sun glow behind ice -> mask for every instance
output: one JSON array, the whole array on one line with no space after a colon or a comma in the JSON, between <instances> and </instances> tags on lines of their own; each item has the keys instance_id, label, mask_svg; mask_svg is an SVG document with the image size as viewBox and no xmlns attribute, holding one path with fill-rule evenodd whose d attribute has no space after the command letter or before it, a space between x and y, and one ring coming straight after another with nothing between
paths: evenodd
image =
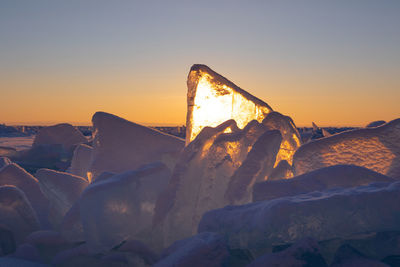
<instances>
[{"instance_id":1,"label":"sun glow behind ice","mask_svg":"<svg viewBox=\"0 0 400 267\"><path fill-rule=\"evenodd\" d=\"M261 122L270 111L267 107L258 104L248 99L239 92L224 84L215 82L212 76L205 72L199 71L200 72L196 75L189 74L189 79L198 79L197 86L193 92L188 91L195 94L192 102L193 108L189 120L191 121L187 125L190 127L189 132L189 138L187 143L195 139L195 138L205 126L215 127L230 119L234 119L236 122L238 127L242 129L252 120L256 119L257 121Z\"/></svg>"}]
</instances>

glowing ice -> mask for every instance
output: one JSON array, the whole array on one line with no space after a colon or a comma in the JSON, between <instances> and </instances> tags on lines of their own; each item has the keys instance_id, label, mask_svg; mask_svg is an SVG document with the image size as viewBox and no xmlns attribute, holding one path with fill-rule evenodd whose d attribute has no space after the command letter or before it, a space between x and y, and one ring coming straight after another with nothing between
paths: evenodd
<instances>
[{"instance_id":1,"label":"glowing ice","mask_svg":"<svg viewBox=\"0 0 400 267\"><path fill-rule=\"evenodd\" d=\"M262 123L270 129L275 129L280 131L282 136L282 140L279 152L276 159L275 166L277 166L281 160L286 160L292 166L292 159L295 152L301 145L301 140L300 135L292 119L288 116L286 116L274 111L268 114Z\"/></svg>"},{"instance_id":2,"label":"glowing ice","mask_svg":"<svg viewBox=\"0 0 400 267\"><path fill-rule=\"evenodd\" d=\"M67 171L71 173L78 176L83 177L88 180L87 174L91 163L92 147L89 146L84 144L80 144L75 148L72 159L70 168Z\"/></svg>"},{"instance_id":3,"label":"glowing ice","mask_svg":"<svg viewBox=\"0 0 400 267\"><path fill-rule=\"evenodd\" d=\"M186 144L192 141L200 132L205 126L215 127L230 119L235 120L239 128L243 129L251 120L258 120L260 123L268 113L272 111L271 107L261 100L251 95L228 80L204 65L193 65L189 73L187 83L188 88L187 99L187 106L188 104L186 127L187 127L186 138Z\"/></svg>"},{"instance_id":4,"label":"glowing ice","mask_svg":"<svg viewBox=\"0 0 400 267\"><path fill-rule=\"evenodd\" d=\"M184 149L178 162L174 169L168 189L158 198L154 220L155 225L163 225L165 237L165 245L170 245L173 241L188 237L196 232L198 223L202 215L207 211L235 203L245 203L251 201L251 188L256 180L263 180L266 175L272 168L280 145L281 139L279 131L268 131L268 127L256 121L252 121L242 130L238 129L234 120L229 120L214 128L205 127L196 138Z\"/></svg>"}]
</instances>

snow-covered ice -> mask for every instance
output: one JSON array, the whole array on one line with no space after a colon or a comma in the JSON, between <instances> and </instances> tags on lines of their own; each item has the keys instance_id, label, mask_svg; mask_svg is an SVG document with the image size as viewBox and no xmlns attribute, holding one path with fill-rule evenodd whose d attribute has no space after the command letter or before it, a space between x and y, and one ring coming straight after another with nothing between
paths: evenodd
<instances>
[{"instance_id":1,"label":"snow-covered ice","mask_svg":"<svg viewBox=\"0 0 400 267\"><path fill-rule=\"evenodd\" d=\"M394 178L400 179L400 119L397 119L378 127L358 129L337 134L310 142L300 147L295 153L293 164L295 175L299 175L308 172L324 167L341 164L350 164L365 167L372 170Z\"/></svg>"},{"instance_id":2,"label":"snow-covered ice","mask_svg":"<svg viewBox=\"0 0 400 267\"><path fill-rule=\"evenodd\" d=\"M340 189L322 192L316 192L302 195L252 203L240 206L230 206L208 212L204 215L199 225L198 232L217 232L226 237L231 248L247 248L257 253L275 246L294 242L306 237L312 237L318 240L324 240L336 238L344 238L358 233L388 231L400 231L400 205L395 204L400 202L400 182L392 183L376 183L366 186L348 189Z\"/></svg>"},{"instance_id":3,"label":"snow-covered ice","mask_svg":"<svg viewBox=\"0 0 400 267\"><path fill-rule=\"evenodd\" d=\"M367 185L373 182L391 182L395 181L394 179L368 169L362 167L351 165L334 165L303 174L287 180L267 181L255 184L253 188L253 201L268 200L281 197L292 196L303 194L315 191L322 191L339 187L344 188L355 187L363 185Z\"/></svg>"}]
</instances>

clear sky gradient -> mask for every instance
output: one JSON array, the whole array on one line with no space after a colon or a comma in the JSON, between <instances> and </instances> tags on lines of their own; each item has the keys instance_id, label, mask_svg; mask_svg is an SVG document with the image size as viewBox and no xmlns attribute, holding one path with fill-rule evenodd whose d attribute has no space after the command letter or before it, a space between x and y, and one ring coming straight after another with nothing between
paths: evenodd
<instances>
[{"instance_id":1,"label":"clear sky gradient","mask_svg":"<svg viewBox=\"0 0 400 267\"><path fill-rule=\"evenodd\" d=\"M360 126L374 120L391 120L400 116L400 0L281 1L218 1L162 1L40 0L0 0L0 123L13 124L46 124L62 122L77 124L89 124L94 111L106 111L139 123L162 125L186 123L186 79L191 64L200 63L207 65L239 86L266 102L276 110L292 117L298 126L309 126L312 120L321 126Z\"/></svg>"}]
</instances>

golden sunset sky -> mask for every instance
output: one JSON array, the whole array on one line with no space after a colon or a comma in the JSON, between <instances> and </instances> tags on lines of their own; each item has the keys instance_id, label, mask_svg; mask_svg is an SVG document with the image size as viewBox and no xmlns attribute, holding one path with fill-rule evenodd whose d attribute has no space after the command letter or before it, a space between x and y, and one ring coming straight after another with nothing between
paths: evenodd
<instances>
[{"instance_id":1,"label":"golden sunset sky","mask_svg":"<svg viewBox=\"0 0 400 267\"><path fill-rule=\"evenodd\" d=\"M205 64L240 87L268 103L273 109L291 117L298 126L310 126L313 120L320 126L362 126L374 120L391 120L400 116L400 1L355 1L351 0L331 1L89 1L32 1L6 0L0 3L0 123L13 124L49 124L67 122L78 125L90 124L91 116L97 111L105 111L138 123L150 125L184 125L186 117L186 78L191 65L196 63Z\"/></svg>"}]
</instances>

